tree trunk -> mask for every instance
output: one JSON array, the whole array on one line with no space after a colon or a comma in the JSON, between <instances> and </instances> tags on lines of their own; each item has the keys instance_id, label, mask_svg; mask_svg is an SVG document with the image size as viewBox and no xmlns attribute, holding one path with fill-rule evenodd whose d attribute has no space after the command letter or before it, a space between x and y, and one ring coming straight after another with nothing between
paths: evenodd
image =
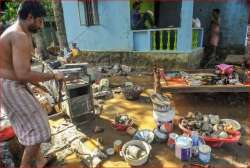
<instances>
[{"instance_id":1,"label":"tree trunk","mask_svg":"<svg viewBox=\"0 0 250 168\"><path fill-rule=\"evenodd\" d=\"M45 60L49 58L49 56L46 48L45 43L43 36L43 33L41 32L34 34L34 38L36 46L36 53L40 59L41 58L43 60Z\"/></svg>"},{"instance_id":2,"label":"tree trunk","mask_svg":"<svg viewBox=\"0 0 250 168\"><path fill-rule=\"evenodd\" d=\"M63 9L61 0L52 0L52 5L54 16L55 21L57 29L57 35L60 48L61 53L63 53L64 48L68 48L67 49L70 47L68 45L66 33L64 21Z\"/></svg>"}]
</instances>

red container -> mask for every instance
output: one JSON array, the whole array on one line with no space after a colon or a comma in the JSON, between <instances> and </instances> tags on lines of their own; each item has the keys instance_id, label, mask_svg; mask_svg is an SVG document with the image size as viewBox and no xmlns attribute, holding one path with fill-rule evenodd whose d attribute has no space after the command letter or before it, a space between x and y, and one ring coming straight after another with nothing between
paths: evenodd
<instances>
[{"instance_id":1,"label":"red container","mask_svg":"<svg viewBox=\"0 0 250 168\"><path fill-rule=\"evenodd\" d=\"M168 133L172 133L173 131L173 122L171 121L169 122L165 122L160 126L160 130L163 132Z\"/></svg>"},{"instance_id":2,"label":"red container","mask_svg":"<svg viewBox=\"0 0 250 168\"><path fill-rule=\"evenodd\" d=\"M115 121L112 122L112 127L118 131L121 131L126 132L127 128L132 126L134 123L132 119L130 119L124 123L120 123Z\"/></svg>"},{"instance_id":3,"label":"red container","mask_svg":"<svg viewBox=\"0 0 250 168\"><path fill-rule=\"evenodd\" d=\"M0 142L6 141L10 139L15 137L15 135L14 131L12 127L9 127L1 131L0 132Z\"/></svg>"},{"instance_id":4,"label":"red container","mask_svg":"<svg viewBox=\"0 0 250 168\"><path fill-rule=\"evenodd\" d=\"M215 148L221 147L224 143L234 143L239 142L241 135L242 134L238 131L232 131L227 133L231 136L227 138L215 138L204 136L206 137L202 137L206 143L208 145ZM181 122L182 118L179 123L179 127L183 132L188 134L191 135L192 131L185 128L181 125Z\"/></svg>"},{"instance_id":5,"label":"red container","mask_svg":"<svg viewBox=\"0 0 250 168\"><path fill-rule=\"evenodd\" d=\"M114 128L118 131L124 131L125 132L129 126L130 125L118 124L114 124L112 125L113 127Z\"/></svg>"}]
</instances>

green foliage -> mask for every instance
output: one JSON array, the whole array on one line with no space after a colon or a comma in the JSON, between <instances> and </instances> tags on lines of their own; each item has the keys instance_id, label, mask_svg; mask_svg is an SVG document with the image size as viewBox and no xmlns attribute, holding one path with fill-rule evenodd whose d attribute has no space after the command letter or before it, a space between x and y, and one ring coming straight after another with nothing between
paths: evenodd
<instances>
[{"instance_id":1,"label":"green foliage","mask_svg":"<svg viewBox=\"0 0 250 168\"><path fill-rule=\"evenodd\" d=\"M15 20L15 19L17 15L17 11L19 4L18 2L14 2L10 1L12 2L7 2L6 5L6 9L7 9L3 15L1 20L5 23L7 22L11 22L11 21Z\"/></svg>"},{"instance_id":2,"label":"green foliage","mask_svg":"<svg viewBox=\"0 0 250 168\"><path fill-rule=\"evenodd\" d=\"M46 10L47 16L53 16L52 0L43 0L42 2Z\"/></svg>"},{"instance_id":3,"label":"green foliage","mask_svg":"<svg viewBox=\"0 0 250 168\"><path fill-rule=\"evenodd\" d=\"M4 23L11 22L15 20L17 15L17 11L20 3L20 1L8 1L10 2L6 2L6 10L1 19ZM47 16L53 16L52 2L51 1L53 0L43 0L42 2L46 10Z\"/></svg>"}]
</instances>

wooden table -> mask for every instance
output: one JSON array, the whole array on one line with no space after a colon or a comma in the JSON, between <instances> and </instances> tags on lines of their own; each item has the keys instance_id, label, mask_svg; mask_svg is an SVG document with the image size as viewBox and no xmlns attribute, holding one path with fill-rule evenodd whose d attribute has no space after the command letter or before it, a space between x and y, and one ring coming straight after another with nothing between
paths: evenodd
<instances>
[{"instance_id":1,"label":"wooden table","mask_svg":"<svg viewBox=\"0 0 250 168\"><path fill-rule=\"evenodd\" d=\"M167 85L163 78L158 81L162 81L160 83L161 91L165 92L178 93L218 93L222 92L227 93L246 93L250 91L250 86L246 85L205 85L197 86L181 85ZM203 70L198 70L186 71L184 72L191 73L207 73L214 72L214 70L210 69L201 69ZM239 70L235 70L239 72L241 71Z\"/></svg>"},{"instance_id":2,"label":"wooden table","mask_svg":"<svg viewBox=\"0 0 250 168\"><path fill-rule=\"evenodd\" d=\"M234 93L249 92L250 90L250 86L242 85L210 85L192 86L168 86L161 84L161 91L167 92L178 93L216 93L214 92Z\"/></svg>"}]
</instances>

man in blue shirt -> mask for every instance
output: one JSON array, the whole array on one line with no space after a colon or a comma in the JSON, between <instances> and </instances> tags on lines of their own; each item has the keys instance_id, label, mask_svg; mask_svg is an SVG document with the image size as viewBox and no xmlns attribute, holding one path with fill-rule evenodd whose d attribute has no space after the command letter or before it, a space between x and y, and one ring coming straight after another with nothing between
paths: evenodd
<instances>
[{"instance_id":1,"label":"man in blue shirt","mask_svg":"<svg viewBox=\"0 0 250 168\"><path fill-rule=\"evenodd\" d=\"M136 0L133 4L132 9L133 7L132 12L132 20L131 18L132 24L132 29L147 29L146 22L147 22L147 20L150 25L150 27L153 27L154 25L153 16L153 12L148 10L148 11L144 12L146 13L141 13L140 10L141 5L142 1L140 0Z\"/></svg>"}]
</instances>

